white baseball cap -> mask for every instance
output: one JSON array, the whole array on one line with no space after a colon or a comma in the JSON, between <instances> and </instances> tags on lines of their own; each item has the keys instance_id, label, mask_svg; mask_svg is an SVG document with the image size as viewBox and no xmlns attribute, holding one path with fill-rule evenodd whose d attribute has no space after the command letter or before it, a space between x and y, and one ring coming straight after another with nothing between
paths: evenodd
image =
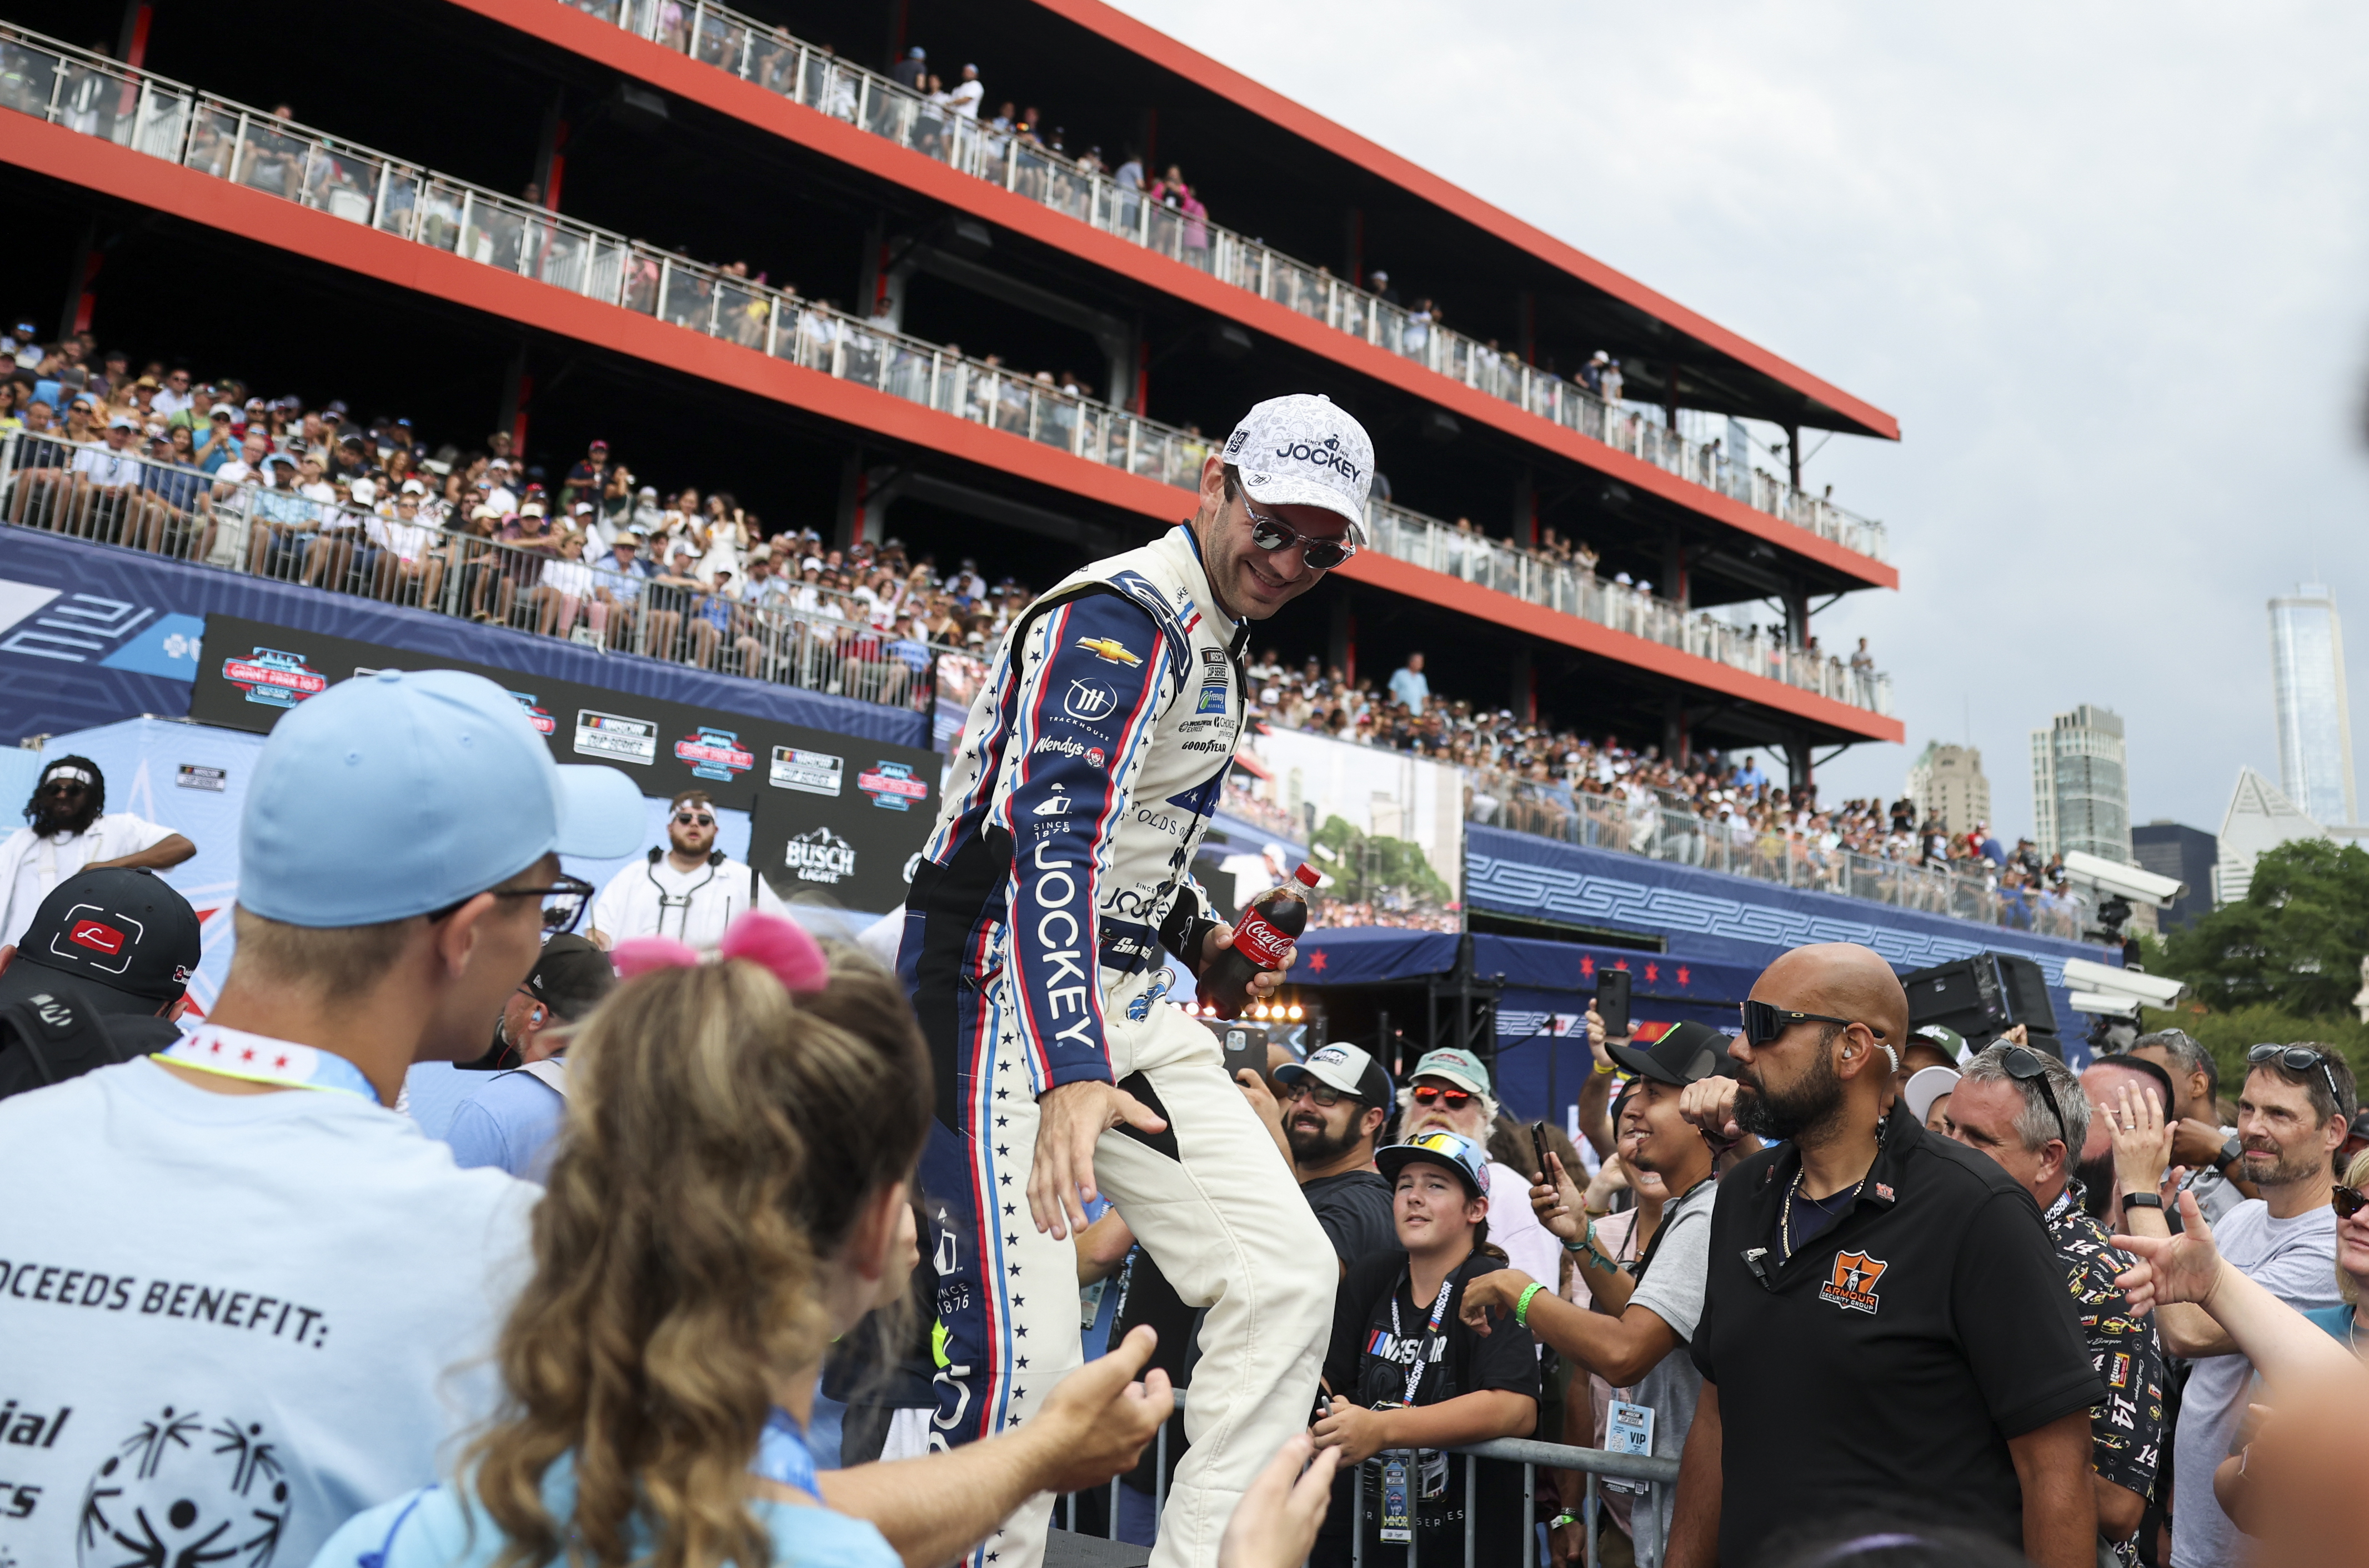
<instances>
[{"instance_id":1,"label":"white baseball cap","mask_svg":"<svg viewBox=\"0 0 2369 1568\"><path fill-rule=\"evenodd\" d=\"M1354 538L1365 543L1365 518L1373 469L1373 447L1368 434L1358 421L1322 395L1289 395L1256 404L1235 428L1223 449L1223 460L1237 468L1243 489L1260 506L1311 505L1333 511L1349 522Z\"/></svg>"}]
</instances>

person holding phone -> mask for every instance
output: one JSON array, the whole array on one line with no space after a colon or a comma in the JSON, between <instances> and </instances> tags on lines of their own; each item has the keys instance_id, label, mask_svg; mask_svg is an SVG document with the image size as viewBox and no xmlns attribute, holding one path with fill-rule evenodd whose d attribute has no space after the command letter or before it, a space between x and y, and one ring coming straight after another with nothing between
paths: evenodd
<instances>
[{"instance_id":1,"label":"person holding phone","mask_svg":"<svg viewBox=\"0 0 2369 1568\"><path fill-rule=\"evenodd\" d=\"M1539 1341L1631 1396L1608 1404L1606 1446L1613 1450L1680 1458L1702 1385L1687 1347L1700 1316L1709 1261L1710 1219L1715 1193L1712 1148L1702 1131L1681 1114L1681 1096L1688 1084L1733 1072L1722 1034L1700 1023L1683 1022L1648 1047L1611 1046L1612 1058L1639 1079L1627 1116L1638 1132L1622 1145L1623 1159L1659 1176L1668 1195L1649 1241L1633 1263L1621 1261L1586 1217L1559 1190L1572 1180L1557 1160L1550 1172L1558 1190L1535 1198L1596 1300L1595 1310L1567 1302L1516 1270L1505 1269L1468 1283L1459 1310L1468 1326L1482 1335L1505 1329L1514 1317ZM1630 1523L1639 1562L1659 1562L1667 1544L1677 1488L1656 1485L1650 1499L1632 1506Z\"/></svg>"}]
</instances>

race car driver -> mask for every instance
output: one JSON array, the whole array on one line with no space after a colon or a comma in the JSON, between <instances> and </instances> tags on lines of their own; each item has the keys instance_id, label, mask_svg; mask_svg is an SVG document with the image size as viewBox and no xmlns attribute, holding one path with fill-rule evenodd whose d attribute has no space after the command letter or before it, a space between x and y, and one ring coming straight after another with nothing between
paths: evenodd
<instances>
[{"instance_id":1,"label":"race car driver","mask_svg":"<svg viewBox=\"0 0 2369 1568\"><path fill-rule=\"evenodd\" d=\"M1056 1379L1081 1358L1073 1234L1084 1222L1083 1200L1105 1196L1188 1305L1207 1308L1185 1418L1189 1444L1162 1519L1152 1568L1214 1568L1222 1528L1259 1468L1307 1421L1330 1328L1334 1257L1267 1132L1223 1071L1214 1036L1166 1002L1165 948L1196 974L1231 938L1188 874L1245 722L1242 651L1252 626L1307 591L1357 548L1372 466L1371 441L1357 421L1322 397L1293 395L1257 404L1204 466L1196 516L1147 546L1088 566L1037 600L1015 623L969 713L938 820L913 878L898 963L934 1054L939 1123L922 1160L944 1332L933 1444L967 1443L1024 1422ZM1038 1498L973 1554L974 1568L1036 1568L1052 1500ZM1264 995L1281 979L1271 970L1253 983Z\"/></svg>"}]
</instances>

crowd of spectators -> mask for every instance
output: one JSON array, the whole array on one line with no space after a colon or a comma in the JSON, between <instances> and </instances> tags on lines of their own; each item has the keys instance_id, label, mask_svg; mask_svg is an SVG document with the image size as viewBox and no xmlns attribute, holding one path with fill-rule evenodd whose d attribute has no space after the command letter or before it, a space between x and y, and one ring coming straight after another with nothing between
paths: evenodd
<instances>
[{"instance_id":1,"label":"crowd of spectators","mask_svg":"<svg viewBox=\"0 0 2369 1568\"><path fill-rule=\"evenodd\" d=\"M0 432L19 435L7 519L388 601L432 605L483 622L764 678L791 679L896 703L915 692L933 645L986 652L1033 593L1007 578L991 586L970 558L949 569L896 540L832 547L814 527L772 530L727 491L658 487L598 440L559 476L513 452L510 434L497 431L474 449L427 445L406 417L357 418L347 401L259 396L237 377L198 380L187 366L98 350L87 333L45 344L26 322L0 339L15 368L0 384Z\"/></svg>"}]
</instances>

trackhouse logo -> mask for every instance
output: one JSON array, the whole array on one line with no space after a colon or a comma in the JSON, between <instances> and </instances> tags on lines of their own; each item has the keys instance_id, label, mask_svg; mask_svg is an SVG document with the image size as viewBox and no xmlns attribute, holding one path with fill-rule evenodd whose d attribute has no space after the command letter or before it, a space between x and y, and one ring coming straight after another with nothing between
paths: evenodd
<instances>
[{"instance_id":1,"label":"trackhouse logo","mask_svg":"<svg viewBox=\"0 0 2369 1568\"><path fill-rule=\"evenodd\" d=\"M1107 683L1080 679L1072 681L1064 705L1064 711L1071 717L1090 721L1104 717L1116 707L1116 695Z\"/></svg>"},{"instance_id":2,"label":"trackhouse logo","mask_svg":"<svg viewBox=\"0 0 2369 1568\"><path fill-rule=\"evenodd\" d=\"M1889 1268L1888 1261L1872 1257L1863 1252L1841 1252L1834 1260L1829 1278L1820 1288L1820 1298L1848 1310L1860 1310L1873 1316L1879 1309L1878 1284Z\"/></svg>"}]
</instances>

